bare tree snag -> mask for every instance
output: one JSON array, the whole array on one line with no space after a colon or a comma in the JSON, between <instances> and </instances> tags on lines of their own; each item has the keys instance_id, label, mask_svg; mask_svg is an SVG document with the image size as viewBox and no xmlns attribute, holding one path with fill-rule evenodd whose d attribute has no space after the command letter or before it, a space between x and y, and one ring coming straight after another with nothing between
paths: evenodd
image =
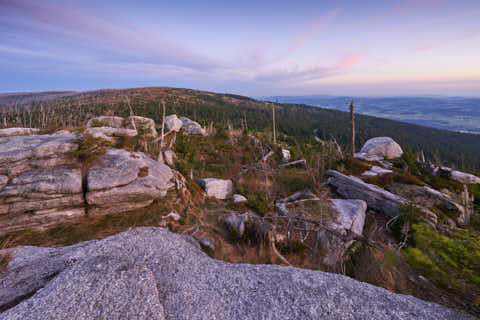
<instances>
[{"instance_id":1,"label":"bare tree snag","mask_svg":"<svg viewBox=\"0 0 480 320\"><path fill-rule=\"evenodd\" d=\"M129 96L125 96L125 98L127 102L127 104L130 110L131 122L133 127L136 132L137 130L134 119L133 120L134 113L130 103L130 101L128 97Z\"/></svg>"},{"instance_id":2,"label":"bare tree snag","mask_svg":"<svg viewBox=\"0 0 480 320\"><path fill-rule=\"evenodd\" d=\"M275 104L272 103L272 109L273 113L272 111L273 123L273 135L274 145L276 145L276 129L275 112Z\"/></svg>"},{"instance_id":3,"label":"bare tree snag","mask_svg":"<svg viewBox=\"0 0 480 320\"><path fill-rule=\"evenodd\" d=\"M352 132L351 141L351 156L353 157L355 153L355 121L354 108L354 104L353 99L350 105L351 124L351 134Z\"/></svg>"}]
</instances>

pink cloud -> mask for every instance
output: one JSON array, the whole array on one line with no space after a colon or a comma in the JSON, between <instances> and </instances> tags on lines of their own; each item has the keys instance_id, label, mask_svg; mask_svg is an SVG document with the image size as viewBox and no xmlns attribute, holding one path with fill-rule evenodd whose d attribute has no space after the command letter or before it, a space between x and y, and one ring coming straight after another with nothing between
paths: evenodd
<instances>
[{"instance_id":1,"label":"pink cloud","mask_svg":"<svg viewBox=\"0 0 480 320\"><path fill-rule=\"evenodd\" d=\"M360 62L365 59L365 56L359 55L352 55L354 56L349 56L340 61L337 65L337 68L340 69L347 69L352 66Z\"/></svg>"},{"instance_id":2,"label":"pink cloud","mask_svg":"<svg viewBox=\"0 0 480 320\"><path fill-rule=\"evenodd\" d=\"M333 66L328 67L316 66L305 68L301 68L297 65L290 68L277 69L265 72L261 72L256 76L256 80L261 81L309 81L321 79L338 75L345 73L350 68L354 65L362 61L365 57L360 55L354 55L352 56L348 56L341 60Z\"/></svg>"}]
</instances>

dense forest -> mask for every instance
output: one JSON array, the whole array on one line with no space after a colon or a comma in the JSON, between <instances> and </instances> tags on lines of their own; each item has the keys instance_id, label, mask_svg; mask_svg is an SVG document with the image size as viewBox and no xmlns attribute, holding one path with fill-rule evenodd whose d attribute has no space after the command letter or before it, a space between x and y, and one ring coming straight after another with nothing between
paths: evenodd
<instances>
[{"instance_id":1,"label":"dense forest","mask_svg":"<svg viewBox=\"0 0 480 320\"><path fill-rule=\"evenodd\" d=\"M295 104L272 104L237 95L212 93L186 89L164 88L157 87L119 90L103 90L80 93L54 100L32 102L28 104L1 105L2 115L0 126L4 127L21 126L42 128L46 130L61 127L72 127L84 125L89 118L100 115L113 115L128 116L132 111L137 115L153 118L157 123L161 123L162 113L161 103L165 101L167 114L174 113L194 119L204 125L240 128L251 130L269 130L272 125L272 106L275 105L277 126L278 131L289 136L289 144L313 142L315 133L321 139L335 138L344 148L348 147L350 137L349 114L345 112ZM476 173L480 173L480 145L479 136L436 129L363 115L356 115L357 137L356 146L361 146L367 139L377 136L390 136L406 150L415 152L423 150L428 160Z\"/></svg>"}]
</instances>

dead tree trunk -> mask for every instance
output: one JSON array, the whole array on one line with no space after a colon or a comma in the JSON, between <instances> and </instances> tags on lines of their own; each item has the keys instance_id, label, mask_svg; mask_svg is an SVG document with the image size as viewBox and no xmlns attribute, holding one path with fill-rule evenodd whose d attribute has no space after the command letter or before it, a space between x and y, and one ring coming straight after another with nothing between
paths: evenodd
<instances>
[{"instance_id":1,"label":"dead tree trunk","mask_svg":"<svg viewBox=\"0 0 480 320\"><path fill-rule=\"evenodd\" d=\"M273 125L273 137L274 145L276 145L276 129L275 112L275 106L272 102L272 109Z\"/></svg>"},{"instance_id":2,"label":"dead tree trunk","mask_svg":"<svg viewBox=\"0 0 480 320\"><path fill-rule=\"evenodd\" d=\"M351 124L351 156L353 157L355 153L355 131L355 123L354 106L354 102L352 101L350 106Z\"/></svg>"}]
</instances>

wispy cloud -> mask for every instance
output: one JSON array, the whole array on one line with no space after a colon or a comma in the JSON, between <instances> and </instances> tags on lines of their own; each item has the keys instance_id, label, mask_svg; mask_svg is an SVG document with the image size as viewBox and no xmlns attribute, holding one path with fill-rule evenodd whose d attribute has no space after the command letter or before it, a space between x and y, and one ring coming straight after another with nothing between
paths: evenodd
<instances>
[{"instance_id":1,"label":"wispy cloud","mask_svg":"<svg viewBox=\"0 0 480 320\"><path fill-rule=\"evenodd\" d=\"M259 81L301 81L305 82L330 77L336 76L345 72L354 65L362 61L366 57L359 55L352 55L344 58L332 66L316 66L303 68L298 65L294 65L286 68L282 68L264 72L260 72L255 79Z\"/></svg>"},{"instance_id":2,"label":"wispy cloud","mask_svg":"<svg viewBox=\"0 0 480 320\"><path fill-rule=\"evenodd\" d=\"M180 43L167 36L168 29L157 32L89 10L68 7L58 2L31 0L0 0L0 38L3 32L6 37L14 28L27 39L34 30L43 36L45 41L7 43L0 45L0 55L24 56L25 60L31 58L48 59L57 64L56 72L75 72L85 70L92 72L101 72L107 75L134 78L182 77L196 80L227 81L231 80L260 82L275 81L287 82L292 81L296 83L331 77L347 72L349 68L362 60L365 56L359 55L349 56L329 66L313 65L309 63L292 63L292 57L313 39L328 28L339 14L340 9L332 10L301 26L291 39L285 38L285 49L273 50L268 40L258 39L251 50L246 49L238 53L237 58L227 58L216 56L213 52L206 55L188 47L188 43ZM53 44L60 48L52 48Z\"/></svg>"},{"instance_id":3,"label":"wispy cloud","mask_svg":"<svg viewBox=\"0 0 480 320\"><path fill-rule=\"evenodd\" d=\"M112 18L81 10L64 7L44 2L28 0L3 0L0 4L0 11L6 14L1 18L12 23L16 21L21 24L25 21L30 21L34 28L41 29L57 38L65 35L72 36L82 41L92 42L92 46L97 45L115 50L126 50L130 53L134 53L140 57L145 56L150 57L154 56L158 63L176 65L180 65L197 69L207 69L221 66L218 62L180 45L162 35L154 33L148 30L131 25L123 21L116 21Z\"/></svg>"}]
</instances>

